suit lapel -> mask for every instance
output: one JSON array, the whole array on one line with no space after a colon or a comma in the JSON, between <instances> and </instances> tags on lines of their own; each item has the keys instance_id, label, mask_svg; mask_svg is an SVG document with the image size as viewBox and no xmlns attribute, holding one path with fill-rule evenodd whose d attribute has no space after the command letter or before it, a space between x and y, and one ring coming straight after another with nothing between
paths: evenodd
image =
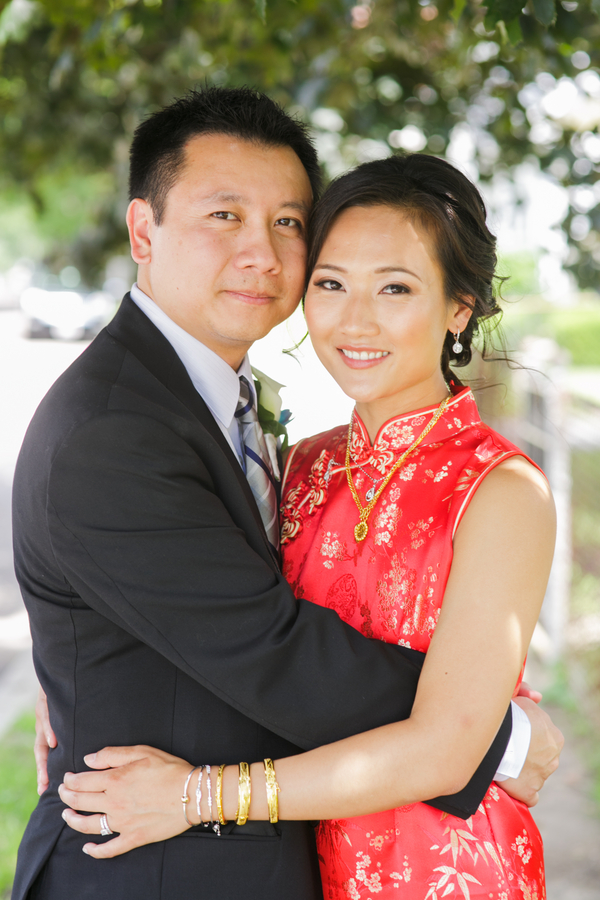
<instances>
[{"instance_id":1,"label":"suit lapel","mask_svg":"<svg viewBox=\"0 0 600 900\"><path fill-rule=\"evenodd\" d=\"M170 343L127 294L124 298L114 318L107 327L107 331L130 351L186 407L209 433L222 451L228 462L233 476L237 481L247 501L259 532L262 536L270 557L279 565L267 537L261 517L247 479L233 451L205 402L194 386L183 364Z\"/></svg>"}]
</instances>

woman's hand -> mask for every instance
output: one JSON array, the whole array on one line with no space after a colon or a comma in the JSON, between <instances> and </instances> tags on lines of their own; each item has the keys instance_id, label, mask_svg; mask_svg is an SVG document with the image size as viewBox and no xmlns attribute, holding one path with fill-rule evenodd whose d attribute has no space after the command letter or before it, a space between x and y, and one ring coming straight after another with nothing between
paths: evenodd
<instances>
[{"instance_id":1,"label":"woman's hand","mask_svg":"<svg viewBox=\"0 0 600 900\"><path fill-rule=\"evenodd\" d=\"M131 747L109 747L83 758L87 766L100 771L66 774L58 792L62 800L70 809L63 811L63 817L70 827L84 834L100 835L100 814L106 815L109 826L118 836L109 841L98 844L88 842L83 848L84 852L97 859L113 858L142 845L167 839L183 832L189 827L183 815L181 797L185 781L191 767L188 762L148 746L140 745ZM87 816L78 814L75 810L97 813ZM192 819L191 809L187 815Z\"/></svg>"}]
</instances>

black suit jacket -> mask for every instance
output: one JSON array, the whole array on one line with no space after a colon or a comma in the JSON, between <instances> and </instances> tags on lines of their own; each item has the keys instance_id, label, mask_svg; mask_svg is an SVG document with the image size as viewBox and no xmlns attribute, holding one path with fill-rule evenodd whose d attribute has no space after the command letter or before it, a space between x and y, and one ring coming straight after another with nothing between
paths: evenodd
<instances>
[{"instance_id":1,"label":"black suit jacket","mask_svg":"<svg viewBox=\"0 0 600 900\"><path fill-rule=\"evenodd\" d=\"M234 455L170 344L127 296L114 320L59 379L39 407L27 433L17 466L14 488L14 534L16 570L31 621L35 663L59 743L49 758L50 785L32 816L21 845L12 898L22 900L34 882L31 897L139 900L245 896L262 900L312 900L321 896L312 830L308 823L250 824L218 838L200 828L108 861L94 861L80 851L87 838L64 826L57 789L65 771L82 771L84 755L105 745L150 744L194 762L231 763L281 757L409 716L423 655L366 638L342 622L334 612L295 598L271 553L250 488ZM440 799L436 805L465 817L476 809L505 750L511 715L469 787L457 797Z\"/></svg>"}]
</instances>

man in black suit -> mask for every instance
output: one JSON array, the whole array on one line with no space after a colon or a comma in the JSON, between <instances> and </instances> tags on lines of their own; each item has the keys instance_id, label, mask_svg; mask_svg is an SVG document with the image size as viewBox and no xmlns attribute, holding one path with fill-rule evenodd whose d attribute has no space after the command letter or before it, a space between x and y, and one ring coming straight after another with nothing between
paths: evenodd
<instances>
[{"instance_id":1,"label":"man in black suit","mask_svg":"<svg viewBox=\"0 0 600 900\"><path fill-rule=\"evenodd\" d=\"M17 465L14 493L15 567L31 621L35 662L59 744L48 758L49 785L31 818L20 849L13 897L142 900L205 897L317 900L320 888L312 830L307 823L228 825L221 837L198 828L110 860L93 860L80 851L87 838L65 826L57 790L65 771L82 771L84 755L107 745L149 744L190 760L239 761L281 757L409 716L422 659L421 654L364 638L331 611L294 598L279 569L278 558L243 468L246 464L235 413L240 395L240 376L248 377L247 348L293 312L303 289L307 215L318 186L318 163L303 129L265 97L248 90L210 89L184 98L139 126L132 149L129 225L133 257L139 267L138 284L109 325L49 391L32 421ZM492 748L462 795L438 799L436 806L466 816L477 807L503 755L511 725L510 711Z\"/></svg>"}]
</instances>

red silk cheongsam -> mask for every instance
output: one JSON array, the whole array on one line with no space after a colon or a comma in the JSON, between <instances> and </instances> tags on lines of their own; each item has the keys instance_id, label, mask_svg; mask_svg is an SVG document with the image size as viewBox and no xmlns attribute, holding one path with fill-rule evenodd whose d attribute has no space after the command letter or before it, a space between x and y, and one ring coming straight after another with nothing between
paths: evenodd
<instances>
[{"instance_id":1,"label":"red silk cheongsam","mask_svg":"<svg viewBox=\"0 0 600 900\"><path fill-rule=\"evenodd\" d=\"M427 652L439 614L452 561L453 535L477 487L495 465L522 452L481 421L471 391L465 387L454 396L429 434L391 479L370 516L368 536L361 544L353 538L359 512L349 490L344 466L347 428L340 427L300 442L291 451L286 470L282 516L282 545L285 575L298 596L334 610L363 635ZM325 900L363 900L369 898L408 900L439 900L443 897L487 900L541 900L545 897L542 840L528 809L493 783L476 813L465 821L421 803L363 817L321 823L317 836ZM363 507L370 487L389 472L395 461L418 437L437 409L433 407L397 417L382 426L372 446L365 426L355 413L352 443L352 475Z\"/></svg>"}]
</instances>

